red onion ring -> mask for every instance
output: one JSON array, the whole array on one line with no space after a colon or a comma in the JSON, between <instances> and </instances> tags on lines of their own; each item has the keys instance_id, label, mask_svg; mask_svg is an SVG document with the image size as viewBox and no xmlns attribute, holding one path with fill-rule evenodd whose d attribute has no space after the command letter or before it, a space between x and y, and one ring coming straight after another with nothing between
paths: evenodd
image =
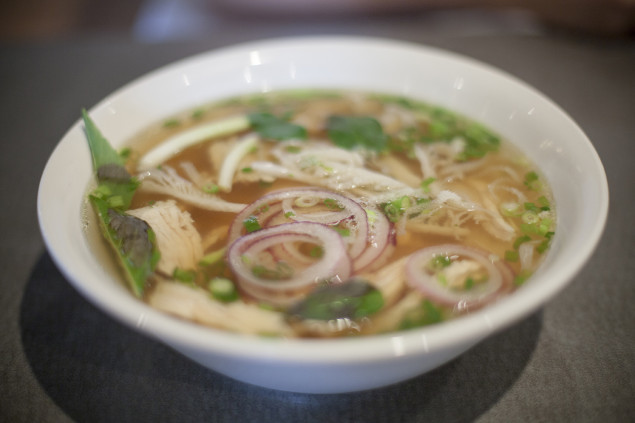
<instances>
[{"instance_id":1,"label":"red onion ring","mask_svg":"<svg viewBox=\"0 0 635 423\"><path fill-rule=\"evenodd\" d=\"M513 275L510 269L493 263L487 252L474 248L466 247L459 245L447 244L422 249L412 254L408 259L405 266L407 281L411 287L419 290L432 300L441 304L453 306L459 311L463 311L480 307L492 301L510 286ZM439 283L435 274L426 269L426 265L436 256L444 256L448 257L457 256L475 261L485 269L488 275L488 280L481 286L467 290L455 291Z\"/></svg>"},{"instance_id":2,"label":"red onion ring","mask_svg":"<svg viewBox=\"0 0 635 423\"><path fill-rule=\"evenodd\" d=\"M247 294L261 301L265 301L277 306L287 306L313 288L318 283L325 281L332 283L337 283L347 280L352 274L352 265L341 236L329 226L311 222L298 222L285 224L263 229L241 237L232 243L228 250L227 256L228 264L236 277L238 287ZM295 273L286 279L280 280L265 279L254 275L252 263L257 263L259 254L283 244L297 241L314 243L322 246L324 252L323 256L311 264L301 269L294 269Z\"/></svg>"},{"instance_id":3,"label":"red onion ring","mask_svg":"<svg viewBox=\"0 0 635 423\"><path fill-rule=\"evenodd\" d=\"M350 237L345 237L345 241L348 245L348 253L353 258L357 257L366 249L369 230L367 213L360 204L345 196L328 190L301 187L285 190L280 190L269 193L244 208L235 218L229 230L228 237L230 243L246 233L242 223L251 216L256 216L262 228L292 222L310 222L334 225L341 223L346 223L351 232ZM292 202L297 199L313 198L323 200L334 200L341 209L337 210L329 210L319 209L313 213L301 212L292 206Z\"/></svg>"},{"instance_id":4,"label":"red onion ring","mask_svg":"<svg viewBox=\"0 0 635 423\"><path fill-rule=\"evenodd\" d=\"M361 254L354 258L353 266L355 272L372 271L382 266L390 256L394 250L396 245L396 235L394 230L394 226L383 213L375 209L369 209L366 214L370 214L369 219L369 233L366 247Z\"/></svg>"}]
</instances>

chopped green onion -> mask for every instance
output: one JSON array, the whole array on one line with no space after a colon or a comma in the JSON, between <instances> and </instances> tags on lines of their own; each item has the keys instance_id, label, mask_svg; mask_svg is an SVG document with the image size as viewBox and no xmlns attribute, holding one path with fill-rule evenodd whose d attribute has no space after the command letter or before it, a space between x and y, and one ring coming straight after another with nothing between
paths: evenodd
<instances>
[{"instance_id":1,"label":"chopped green onion","mask_svg":"<svg viewBox=\"0 0 635 423\"><path fill-rule=\"evenodd\" d=\"M219 186L213 183L209 183L202 187L202 190L207 193L211 194L215 194L219 192L220 188Z\"/></svg>"},{"instance_id":2,"label":"chopped green onion","mask_svg":"<svg viewBox=\"0 0 635 423\"><path fill-rule=\"evenodd\" d=\"M505 260L511 262L517 262L519 259L519 255L518 251L512 250L508 250L506 251L505 252Z\"/></svg>"},{"instance_id":3,"label":"chopped green onion","mask_svg":"<svg viewBox=\"0 0 635 423\"><path fill-rule=\"evenodd\" d=\"M226 247L223 247L206 255L199 261L199 265L202 266L210 266L222 260L224 256L226 251Z\"/></svg>"},{"instance_id":4,"label":"chopped green onion","mask_svg":"<svg viewBox=\"0 0 635 423\"><path fill-rule=\"evenodd\" d=\"M542 184L540 183L538 174L534 171L530 171L525 175L524 184L528 189L533 190L539 190L542 188Z\"/></svg>"},{"instance_id":5,"label":"chopped green onion","mask_svg":"<svg viewBox=\"0 0 635 423\"><path fill-rule=\"evenodd\" d=\"M430 177L425 179L421 182L421 187L424 193L429 193L430 191L430 185L437 180L433 177Z\"/></svg>"},{"instance_id":6,"label":"chopped green onion","mask_svg":"<svg viewBox=\"0 0 635 423\"><path fill-rule=\"evenodd\" d=\"M243 225L247 233L251 233L260 230L261 228L260 224L257 217L252 215L251 215L244 220L243 221Z\"/></svg>"},{"instance_id":7,"label":"chopped green onion","mask_svg":"<svg viewBox=\"0 0 635 423\"><path fill-rule=\"evenodd\" d=\"M342 210L344 209L337 200L329 198L325 198L327 199L324 199L324 203L327 208L335 210Z\"/></svg>"},{"instance_id":8,"label":"chopped green onion","mask_svg":"<svg viewBox=\"0 0 635 423\"><path fill-rule=\"evenodd\" d=\"M270 269L263 265L258 265L252 266L251 271L253 275L259 278L269 280L281 280L288 279L294 275L294 269L290 265L283 261L279 261L275 263L275 269Z\"/></svg>"},{"instance_id":9,"label":"chopped green onion","mask_svg":"<svg viewBox=\"0 0 635 423\"><path fill-rule=\"evenodd\" d=\"M515 216L519 213L520 206L518 203L512 202L506 202L501 205L501 211L503 215L509 217Z\"/></svg>"},{"instance_id":10,"label":"chopped green onion","mask_svg":"<svg viewBox=\"0 0 635 423\"><path fill-rule=\"evenodd\" d=\"M532 211L528 211L524 213L521 216L522 221L527 224L534 224L539 223L540 219L536 213Z\"/></svg>"},{"instance_id":11,"label":"chopped green onion","mask_svg":"<svg viewBox=\"0 0 635 423\"><path fill-rule=\"evenodd\" d=\"M203 116L205 112L203 109L197 109L193 111L191 115L191 118L197 120L203 117Z\"/></svg>"},{"instance_id":12,"label":"chopped green onion","mask_svg":"<svg viewBox=\"0 0 635 423\"><path fill-rule=\"evenodd\" d=\"M419 327L441 322L444 320L442 309L429 300L426 299L421 302L420 306L408 312L405 316L400 325L400 329L405 330Z\"/></svg>"},{"instance_id":13,"label":"chopped green onion","mask_svg":"<svg viewBox=\"0 0 635 423\"><path fill-rule=\"evenodd\" d=\"M231 302L237 300L239 297L236 287L232 281L226 278L218 277L210 280L208 284L208 288L213 298L222 302Z\"/></svg>"},{"instance_id":14,"label":"chopped green onion","mask_svg":"<svg viewBox=\"0 0 635 423\"><path fill-rule=\"evenodd\" d=\"M553 222L552 219L547 218L543 218L540 222L538 226L538 230L540 234L541 235L545 237L547 233L549 233Z\"/></svg>"},{"instance_id":15,"label":"chopped green onion","mask_svg":"<svg viewBox=\"0 0 635 423\"><path fill-rule=\"evenodd\" d=\"M527 270L523 270L516 276L514 280L514 285L519 286L525 283L527 279L531 276L531 272Z\"/></svg>"},{"instance_id":16,"label":"chopped green onion","mask_svg":"<svg viewBox=\"0 0 635 423\"><path fill-rule=\"evenodd\" d=\"M350 236L350 229L346 228L342 228L335 226L331 227L343 237L347 237Z\"/></svg>"},{"instance_id":17,"label":"chopped green onion","mask_svg":"<svg viewBox=\"0 0 635 423\"><path fill-rule=\"evenodd\" d=\"M265 213L269 210L270 206L268 203L263 203L265 204L260 205L257 210L258 213Z\"/></svg>"},{"instance_id":18,"label":"chopped green onion","mask_svg":"<svg viewBox=\"0 0 635 423\"><path fill-rule=\"evenodd\" d=\"M524 235L519 237L514 241L513 247L517 250L521 244L526 242L531 241L531 237L528 236L528 235Z\"/></svg>"},{"instance_id":19,"label":"chopped green onion","mask_svg":"<svg viewBox=\"0 0 635 423\"><path fill-rule=\"evenodd\" d=\"M407 196L403 196L399 198L394 200L387 203L382 204L382 209L390 221L394 223L399 221L399 220L407 208L408 209L411 205L411 199Z\"/></svg>"},{"instance_id":20,"label":"chopped green onion","mask_svg":"<svg viewBox=\"0 0 635 423\"><path fill-rule=\"evenodd\" d=\"M118 195L114 195L116 196L111 196L106 199L106 200L108 204L111 208L122 208L126 205L125 204L123 197Z\"/></svg>"},{"instance_id":21,"label":"chopped green onion","mask_svg":"<svg viewBox=\"0 0 635 423\"><path fill-rule=\"evenodd\" d=\"M549 248L550 244L550 239L545 239L536 247L536 251L541 254L543 253Z\"/></svg>"},{"instance_id":22,"label":"chopped green onion","mask_svg":"<svg viewBox=\"0 0 635 423\"><path fill-rule=\"evenodd\" d=\"M324 253L324 251L323 247L319 246L315 246L310 250L309 255L314 258L319 258L323 257Z\"/></svg>"},{"instance_id":23,"label":"chopped green onion","mask_svg":"<svg viewBox=\"0 0 635 423\"><path fill-rule=\"evenodd\" d=\"M164 122L163 125L166 128L172 128L177 127L181 125L181 121L177 119L169 119Z\"/></svg>"},{"instance_id":24,"label":"chopped green onion","mask_svg":"<svg viewBox=\"0 0 635 423\"><path fill-rule=\"evenodd\" d=\"M363 209L366 211L367 217L368 222L371 226L375 224L377 218L377 214L374 210L370 209Z\"/></svg>"},{"instance_id":25,"label":"chopped green onion","mask_svg":"<svg viewBox=\"0 0 635 423\"><path fill-rule=\"evenodd\" d=\"M173 274L173 278L181 282L189 283L193 283L194 281L196 276L196 272L192 270L187 270L181 269L177 267L177 268L174 269Z\"/></svg>"},{"instance_id":26,"label":"chopped green onion","mask_svg":"<svg viewBox=\"0 0 635 423\"><path fill-rule=\"evenodd\" d=\"M438 271L451 265L452 263L452 259L445 255L437 255L432 258L427 264L427 268L432 271Z\"/></svg>"},{"instance_id":27,"label":"chopped green onion","mask_svg":"<svg viewBox=\"0 0 635 423\"><path fill-rule=\"evenodd\" d=\"M475 280L471 277L469 277L465 280L464 284L464 288L465 290L469 290L473 288L475 284Z\"/></svg>"},{"instance_id":28,"label":"chopped green onion","mask_svg":"<svg viewBox=\"0 0 635 423\"><path fill-rule=\"evenodd\" d=\"M535 224L528 224L522 223L524 224L520 224L520 228L523 233L529 235L540 235L540 232L537 225Z\"/></svg>"},{"instance_id":29,"label":"chopped green onion","mask_svg":"<svg viewBox=\"0 0 635 423\"><path fill-rule=\"evenodd\" d=\"M549 210L550 208L550 203L548 199L544 196L540 196L537 200L542 210ZM543 209L546 207L548 209Z\"/></svg>"},{"instance_id":30,"label":"chopped green onion","mask_svg":"<svg viewBox=\"0 0 635 423\"><path fill-rule=\"evenodd\" d=\"M110 187L109 186L105 184L100 184L92 193L93 195L99 198L103 199L108 197L112 195L112 191Z\"/></svg>"},{"instance_id":31,"label":"chopped green onion","mask_svg":"<svg viewBox=\"0 0 635 423\"><path fill-rule=\"evenodd\" d=\"M129 147L125 147L119 151L119 156L123 159L121 160L126 160L131 156L132 152L132 151Z\"/></svg>"},{"instance_id":32,"label":"chopped green onion","mask_svg":"<svg viewBox=\"0 0 635 423\"><path fill-rule=\"evenodd\" d=\"M286 146L285 149L286 152L295 154L301 152L302 150L300 147L291 145L290 146Z\"/></svg>"}]
</instances>

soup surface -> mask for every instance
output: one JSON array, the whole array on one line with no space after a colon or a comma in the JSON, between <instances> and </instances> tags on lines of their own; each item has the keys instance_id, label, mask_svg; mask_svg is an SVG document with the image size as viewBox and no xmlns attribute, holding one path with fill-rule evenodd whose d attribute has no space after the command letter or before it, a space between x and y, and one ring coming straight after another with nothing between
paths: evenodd
<instances>
[{"instance_id":1,"label":"soup surface","mask_svg":"<svg viewBox=\"0 0 635 423\"><path fill-rule=\"evenodd\" d=\"M189 111L155 126L131 142L125 151L103 160L95 159L97 129L86 123L99 186L89 194L106 239L112 246L134 293L152 306L179 317L221 329L259 335L293 337L329 337L382 333L433 324L476 310L514 291L536 270L554 234L555 217L550 191L537 169L514 146L480 124L446 110L406 98L379 94L333 91L291 91L234 98Z\"/></svg>"}]
</instances>

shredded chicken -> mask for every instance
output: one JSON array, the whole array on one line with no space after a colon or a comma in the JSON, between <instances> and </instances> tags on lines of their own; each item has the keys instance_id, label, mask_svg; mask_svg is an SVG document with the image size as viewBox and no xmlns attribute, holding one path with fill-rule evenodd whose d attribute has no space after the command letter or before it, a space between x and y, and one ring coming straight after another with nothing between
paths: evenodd
<instances>
[{"instance_id":1,"label":"shredded chicken","mask_svg":"<svg viewBox=\"0 0 635 423\"><path fill-rule=\"evenodd\" d=\"M515 229L505 221L491 201L487 197L484 201L485 207L476 203L465 199L455 192L450 190L442 190L438 194L431 202L416 206L407 212L413 216L413 223L432 224L450 228L459 228L468 220L472 220L477 223L482 224L485 229L494 237L504 240L511 240L515 233ZM456 231L455 236L459 236L461 231Z\"/></svg>"},{"instance_id":2,"label":"shredded chicken","mask_svg":"<svg viewBox=\"0 0 635 423\"><path fill-rule=\"evenodd\" d=\"M212 211L231 212L236 213L242 210L246 205L244 204L228 202L217 196L205 193L188 180L183 178L172 168L168 166L165 166L160 169L152 169L144 172L138 176L141 183L140 190L168 195L175 197L191 205L204 209Z\"/></svg>"},{"instance_id":3,"label":"shredded chicken","mask_svg":"<svg viewBox=\"0 0 635 423\"><path fill-rule=\"evenodd\" d=\"M151 206L131 210L127 213L147 222L155 233L158 247L161 257L157 265L157 270L167 275L172 275L175 268L186 269L194 269L203 254L201 238L193 223L189 213L180 210L174 200L157 202Z\"/></svg>"},{"instance_id":4,"label":"shredded chicken","mask_svg":"<svg viewBox=\"0 0 635 423\"><path fill-rule=\"evenodd\" d=\"M176 316L210 326L241 333L284 336L291 335L291 329L286 323L282 314L278 312L263 309L256 305L244 303L240 301L228 303L224 303L211 299L208 293L201 288L191 287L178 283L163 281L159 281L149 296L148 301L150 305L158 309Z\"/></svg>"},{"instance_id":5,"label":"shredded chicken","mask_svg":"<svg viewBox=\"0 0 635 423\"><path fill-rule=\"evenodd\" d=\"M285 145L281 144L270 152L277 159L278 163L254 161L251 166L256 172L277 178L287 178L318 185L331 189L345 191L354 196L376 204L388 198L394 198L398 195L420 195L419 190L411 187L407 184L396 179L378 172L370 170L365 167L365 159L360 153L352 151L346 151L325 143L319 143L311 147L304 147L289 153Z\"/></svg>"}]
</instances>

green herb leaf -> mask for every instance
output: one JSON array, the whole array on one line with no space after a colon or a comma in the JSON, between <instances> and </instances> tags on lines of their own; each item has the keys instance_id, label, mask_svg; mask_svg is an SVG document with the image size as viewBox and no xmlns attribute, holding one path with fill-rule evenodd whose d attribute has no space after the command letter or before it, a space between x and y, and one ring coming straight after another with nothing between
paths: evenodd
<instances>
[{"instance_id":1,"label":"green herb leaf","mask_svg":"<svg viewBox=\"0 0 635 423\"><path fill-rule=\"evenodd\" d=\"M90 117L85 109L82 109L83 122L93 161L93 167L95 171L104 165L116 164L122 166L124 165L124 161L115 149L114 150Z\"/></svg>"},{"instance_id":2,"label":"green herb leaf","mask_svg":"<svg viewBox=\"0 0 635 423\"><path fill-rule=\"evenodd\" d=\"M328 284L320 286L310 293L302 300L294 305L286 312L291 319L312 319L325 321L343 318L355 320L362 318L377 312L383 307L384 302L381 292L366 281L361 279L352 279L343 283L335 284Z\"/></svg>"},{"instance_id":3,"label":"green herb leaf","mask_svg":"<svg viewBox=\"0 0 635 423\"><path fill-rule=\"evenodd\" d=\"M299 125L294 124L283 118L275 116L269 113L259 112L248 114L248 118L251 125L263 138L278 140L295 139L306 139L307 135L307 132L305 128Z\"/></svg>"},{"instance_id":4,"label":"green herb leaf","mask_svg":"<svg viewBox=\"0 0 635 423\"><path fill-rule=\"evenodd\" d=\"M463 137L467 144L463 152L459 158L465 160L473 158L478 158L482 157L489 152L495 151L499 148L500 142L499 137L492 133L481 125L476 123L470 123L464 130L461 135Z\"/></svg>"},{"instance_id":5,"label":"green herb leaf","mask_svg":"<svg viewBox=\"0 0 635 423\"><path fill-rule=\"evenodd\" d=\"M138 185L138 181L131 177L124 166L124 161L122 157L110 144L102 134L88 114L86 110L82 110L82 115L87 139L91 153L93 164L93 168L99 185L92 194L109 202L111 207L123 210L128 209Z\"/></svg>"},{"instance_id":6,"label":"green herb leaf","mask_svg":"<svg viewBox=\"0 0 635 423\"><path fill-rule=\"evenodd\" d=\"M105 200L91 195L90 200L97 214L102 234L111 246L122 269L131 289L135 295L139 297L143 295L148 277L153 273L160 256L156 243L156 236L148 224L142 220L111 208Z\"/></svg>"},{"instance_id":7,"label":"green herb leaf","mask_svg":"<svg viewBox=\"0 0 635 423\"><path fill-rule=\"evenodd\" d=\"M330 116L327 122L327 127L328 135L335 145L345 149L351 150L357 148L363 148L376 151L385 151L389 138L383 131L380 123L374 118L367 116L336 116Z\"/></svg>"},{"instance_id":8,"label":"green herb leaf","mask_svg":"<svg viewBox=\"0 0 635 423\"><path fill-rule=\"evenodd\" d=\"M150 226L144 221L125 213L129 207L139 182L129 176L124 166L124 160L121 155L117 153L103 136L86 111L82 109L82 115L95 173L99 184L88 197L97 215L101 232L103 236L110 245L124 273L126 279L135 296L142 297L144 292L148 277L152 274L160 258L160 254L157 247L155 234Z\"/></svg>"}]
</instances>

